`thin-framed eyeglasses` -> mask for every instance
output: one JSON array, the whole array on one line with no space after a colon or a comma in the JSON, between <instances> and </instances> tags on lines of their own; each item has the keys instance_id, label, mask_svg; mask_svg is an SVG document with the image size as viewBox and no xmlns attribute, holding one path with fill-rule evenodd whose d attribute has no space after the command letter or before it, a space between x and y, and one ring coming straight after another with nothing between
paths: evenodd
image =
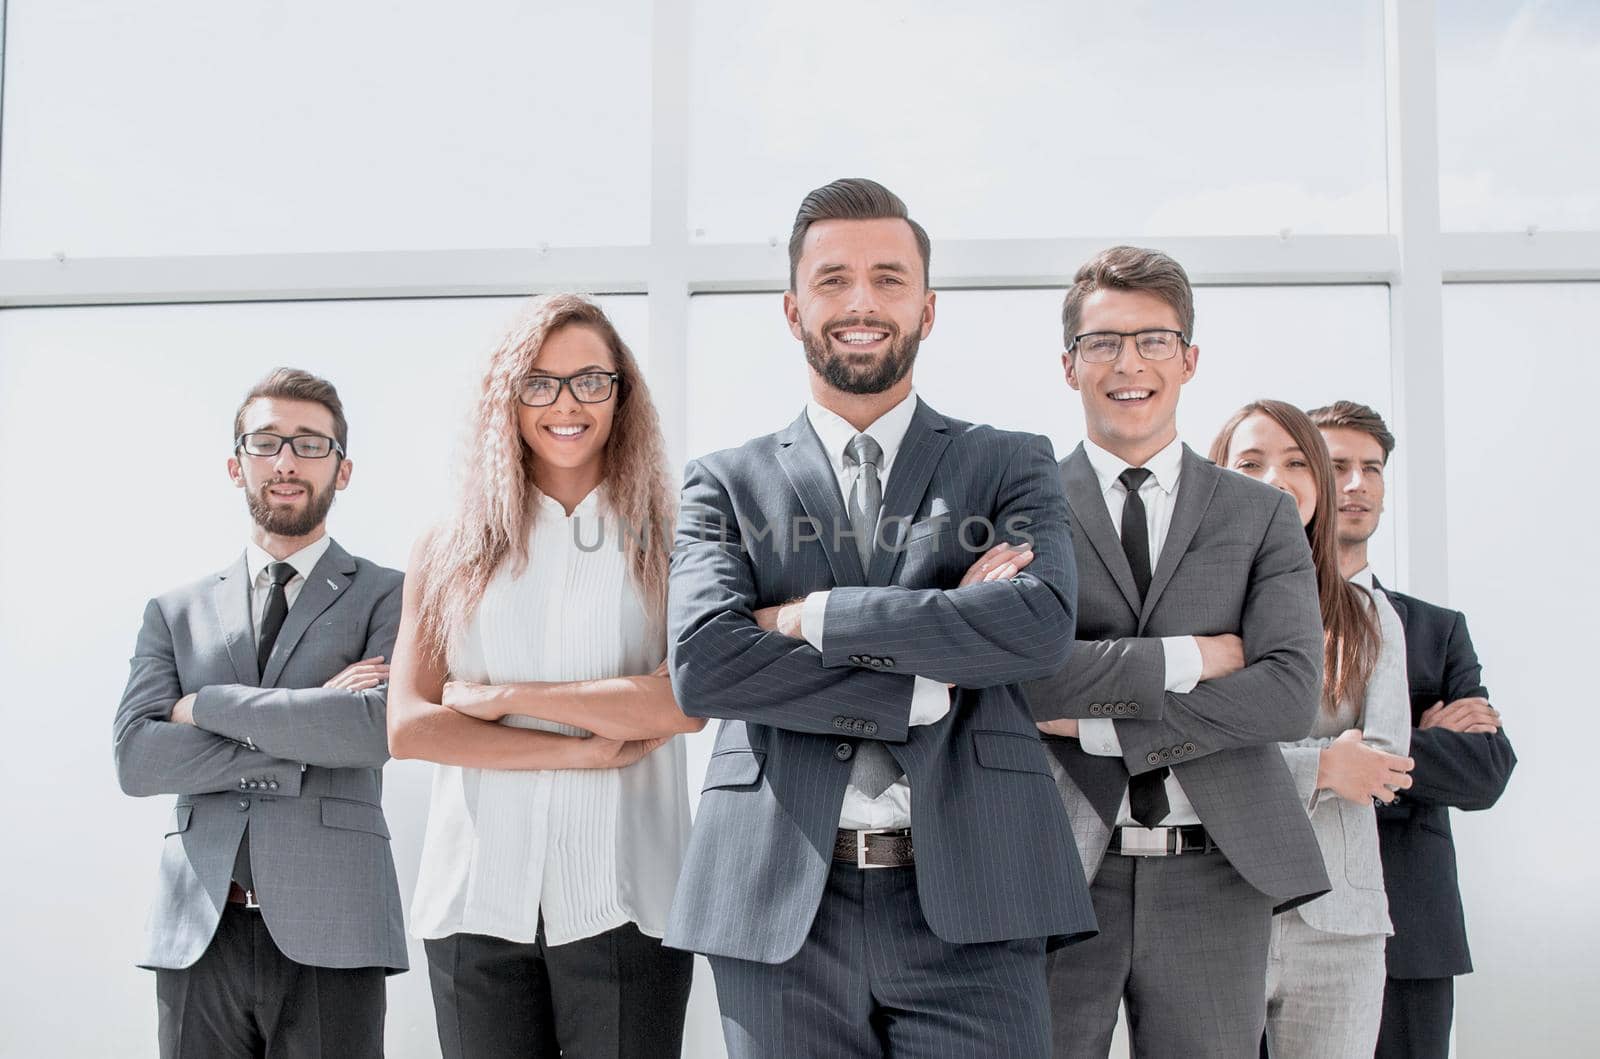
<instances>
[{"instance_id":1,"label":"thin-framed eyeglasses","mask_svg":"<svg viewBox=\"0 0 1600 1059\"><path fill-rule=\"evenodd\" d=\"M1086 363L1111 363L1120 355L1124 339L1131 337L1138 353L1144 360L1159 361L1170 359L1189 343L1183 332L1171 329L1145 329L1134 332L1104 331L1087 332L1075 336L1067 349L1068 354L1075 352Z\"/></svg>"},{"instance_id":2,"label":"thin-framed eyeglasses","mask_svg":"<svg viewBox=\"0 0 1600 1059\"><path fill-rule=\"evenodd\" d=\"M518 394L519 403L532 407L543 407L553 404L559 397L561 389L564 385L578 402L590 404L602 403L610 398L620 377L618 372L598 372L592 371L579 373L571 376L533 375L524 380Z\"/></svg>"},{"instance_id":3,"label":"thin-framed eyeglasses","mask_svg":"<svg viewBox=\"0 0 1600 1059\"><path fill-rule=\"evenodd\" d=\"M244 451L248 455L258 457L273 457L279 453L284 444L289 444L294 454L302 458L320 459L337 452L341 457L345 454L342 446L333 438L317 434L302 434L287 436L272 432L258 431L243 434L236 438L235 449Z\"/></svg>"}]
</instances>

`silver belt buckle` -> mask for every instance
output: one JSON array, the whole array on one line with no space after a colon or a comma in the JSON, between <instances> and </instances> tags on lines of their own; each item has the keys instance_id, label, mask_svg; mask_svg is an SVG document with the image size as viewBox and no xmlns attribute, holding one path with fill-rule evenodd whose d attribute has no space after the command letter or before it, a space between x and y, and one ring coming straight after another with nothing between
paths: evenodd
<instances>
[{"instance_id":1,"label":"silver belt buckle","mask_svg":"<svg viewBox=\"0 0 1600 1059\"><path fill-rule=\"evenodd\" d=\"M1131 856L1168 856L1171 852L1168 847L1168 839L1169 827L1161 826L1149 828L1134 826L1123 826L1118 829L1121 843L1121 854Z\"/></svg>"},{"instance_id":2,"label":"silver belt buckle","mask_svg":"<svg viewBox=\"0 0 1600 1059\"><path fill-rule=\"evenodd\" d=\"M856 831L856 866L860 869L879 869L891 867L891 865L872 865L867 862L867 836L886 833L898 829L886 828L860 830Z\"/></svg>"}]
</instances>

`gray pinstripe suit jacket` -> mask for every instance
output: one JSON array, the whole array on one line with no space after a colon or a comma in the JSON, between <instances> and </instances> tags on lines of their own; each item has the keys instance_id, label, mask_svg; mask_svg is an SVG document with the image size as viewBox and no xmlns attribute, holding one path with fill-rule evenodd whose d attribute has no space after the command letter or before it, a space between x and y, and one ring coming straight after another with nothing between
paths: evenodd
<instances>
[{"instance_id":1,"label":"gray pinstripe suit jacket","mask_svg":"<svg viewBox=\"0 0 1600 1059\"><path fill-rule=\"evenodd\" d=\"M1123 751L1123 758L1090 756L1074 739L1046 740L1059 763L1057 780L1091 879L1103 857L1130 776L1170 765L1209 833L1245 880L1275 901L1281 911L1329 890L1321 851L1278 744L1305 738L1314 722L1321 695L1323 632L1310 550L1291 497L1245 476L1221 470L1184 446L1180 483L1167 536L1143 604L1087 455L1081 445L1061 463L1061 479L1072 514L1079 578L1078 641L1065 670L1024 686L1037 719L1112 717ZM1160 636L1240 634L1245 648L1245 669L1220 679L1201 682L1190 694L1168 693Z\"/></svg>"},{"instance_id":2,"label":"gray pinstripe suit jacket","mask_svg":"<svg viewBox=\"0 0 1600 1059\"><path fill-rule=\"evenodd\" d=\"M1059 670L1072 646L1075 578L1067 516L1047 439L945 419L920 401L887 481L881 545L868 571L861 571L834 473L805 414L784 431L691 462L686 473L669 590L669 650L677 701L691 715L723 718L667 929L667 944L714 955L779 964L799 951L821 901L855 743L864 736L882 741L904 769L912 787L917 886L925 918L936 935L953 944L1092 933L1093 909L1049 765L1016 682ZM977 556L956 538L963 518L989 519L1002 536L1032 536L1036 559L1013 579L954 588ZM822 650L756 626L751 611L830 588ZM908 727L914 674L957 685L951 712L937 724ZM974 525L967 540L984 540Z\"/></svg>"},{"instance_id":3,"label":"gray pinstripe suit jacket","mask_svg":"<svg viewBox=\"0 0 1600 1059\"><path fill-rule=\"evenodd\" d=\"M264 672L258 675L244 556L223 571L149 601L114 728L114 755L121 788L131 795L177 794L162 851L158 889L139 965L175 969L191 966L206 950L220 918L241 837L249 824L252 872L266 925L279 948L292 960L318 967L408 967L396 874L381 802L381 768L388 759L384 686L361 692L322 688L324 682L355 660L393 653L400 613L402 574L351 556L332 541L288 612ZM197 690L193 727L167 721L176 699Z\"/></svg>"}]
</instances>

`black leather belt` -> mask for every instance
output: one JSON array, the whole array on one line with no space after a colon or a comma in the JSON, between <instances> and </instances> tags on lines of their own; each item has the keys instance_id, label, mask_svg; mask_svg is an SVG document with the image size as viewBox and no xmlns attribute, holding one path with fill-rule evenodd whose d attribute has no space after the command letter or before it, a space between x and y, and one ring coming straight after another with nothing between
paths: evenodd
<instances>
[{"instance_id":1,"label":"black leather belt","mask_svg":"<svg viewBox=\"0 0 1600 1059\"><path fill-rule=\"evenodd\" d=\"M1202 825L1183 825L1147 828L1136 826L1117 827L1113 830L1109 852L1129 856L1162 856L1210 852L1218 848Z\"/></svg>"},{"instance_id":2,"label":"black leather belt","mask_svg":"<svg viewBox=\"0 0 1600 1059\"><path fill-rule=\"evenodd\" d=\"M910 866L914 863L912 838L910 829L878 829L856 830L838 829L833 855L834 862L853 863L858 868L889 868Z\"/></svg>"}]
</instances>

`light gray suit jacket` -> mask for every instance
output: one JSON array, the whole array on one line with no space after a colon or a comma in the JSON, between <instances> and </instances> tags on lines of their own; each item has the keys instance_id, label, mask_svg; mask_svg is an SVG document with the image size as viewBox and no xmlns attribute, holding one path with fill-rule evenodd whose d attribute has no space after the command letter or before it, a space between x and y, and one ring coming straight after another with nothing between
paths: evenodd
<instances>
[{"instance_id":1,"label":"light gray suit jacket","mask_svg":"<svg viewBox=\"0 0 1600 1059\"><path fill-rule=\"evenodd\" d=\"M1099 870L1130 777L1169 765L1213 839L1246 881L1285 909L1328 891L1329 885L1307 813L1277 744L1305 738L1312 725L1321 696L1323 632L1311 554L1292 497L1242 475L1222 470L1184 446L1180 482L1166 539L1143 603L1087 454L1081 445L1061 463L1062 480L1072 518L1079 577L1077 644L1065 669L1023 686L1037 720L1110 717L1115 723L1123 758L1091 756L1075 738L1046 740L1058 762L1057 779L1090 878ZM1228 677L1201 682L1189 694L1168 693L1161 636L1227 634L1242 636L1246 666Z\"/></svg>"},{"instance_id":2,"label":"light gray suit jacket","mask_svg":"<svg viewBox=\"0 0 1600 1059\"><path fill-rule=\"evenodd\" d=\"M119 784L130 795L177 794L163 846L157 892L140 966L177 969L192 965L205 951L220 919L241 837L249 825L252 873L266 925L282 953L298 963L338 968L375 966L404 971L407 958L396 875L381 803L382 765L389 759L385 718L386 686L360 692L322 688L323 683L355 660L393 653L401 606L402 573L354 558L332 541L289 610L263 674L258 674L245 557L223 571L149 601L112 731ZM196 691L193 726L168 721L174 702Z\"/></svg>"},{"instance_id":3,"label":"light gray suit jacket","mask_svg":"<svg viewBox=\"0 0 1600 1059\"><path fill-rule=\"evenodd\" d=\"M1316 788L1321 753L1338 735L1308 738L1281 747L1318 839L1332 887L1331 892L1299 907L1299 913L1310 926L1322 931L1347 935L1392 934L1374 807L1370 802L1352 803L1329 790ZM1365 743L1390 754L1406 755L1411 734L1411 712L1407 681L1405 632L1398 614L1383 593L1371 594L1381 632L1380 649L1366 694L1352 726L1362 728Z\"/></svg>"},{"instance_id":4,"label":"light gray suit jacket","mask_svg":"<svg viewBox=\"0 0 1600 1059\"><path fill-rule=\"evenodd\" d=\"M1026 938L1086 936L1095 929L1092 905L1050 767L1017 682L1059 670L1071 648L1075 573L1066 512L1047 439L947 419L919 401L887 481L882 520L885 544L862 570L833 468L804 413L785 430L691 462L686 472L669 589L669 653L677 701L689 715L722 718L669 921L666 944L718 956L781 964L800 950L821 903L855 747L863 738L882 742L911 781L917 893L928 925L940 939L959 944ZM1010 580L955 587L977 556L958 539L968 518L986 520L1010 541L1032 537L1035 559ZM829 589L822 649L756 626L752 611ZM957 685L950 712L935 724L909 726L914 675ZM984 540L977 523L967 526L968 541Z\"/></svg>"}]
</instances>

